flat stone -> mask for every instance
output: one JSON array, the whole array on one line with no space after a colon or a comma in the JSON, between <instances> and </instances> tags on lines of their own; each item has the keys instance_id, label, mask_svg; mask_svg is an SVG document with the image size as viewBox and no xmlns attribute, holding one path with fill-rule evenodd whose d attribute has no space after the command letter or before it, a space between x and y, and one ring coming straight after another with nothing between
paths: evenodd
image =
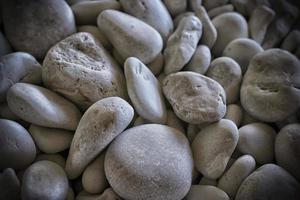
<instances>
[{"instance_id":1,"label":"flat stone","mask_svg":"<svg viewBox=\"0 0 300 200\"><path fill-rule=\"evenodd\" d=\"M193 162L192 155L188 141L182 133L175 129L164 125L152 124L146 124L128 129L115 139L108 149L105 158L105 172L108 180L115 192L125 199L153 199L158 200L162 199L169 200L180 200L186 195L191 185L192 178Z\"/></svg>"},{"instance_id":2,"label":"flat stone","mask_svg":"<svg viewBox=\"0 0 300 200\"><path fill-rule=\"evenodd\" d=\"M1 174L0 172L0 199L7 200L19 200L20 198L20 193L21 185L19 180L14 170L10 168L6 168Z\"/></svg>"}]
</instances>

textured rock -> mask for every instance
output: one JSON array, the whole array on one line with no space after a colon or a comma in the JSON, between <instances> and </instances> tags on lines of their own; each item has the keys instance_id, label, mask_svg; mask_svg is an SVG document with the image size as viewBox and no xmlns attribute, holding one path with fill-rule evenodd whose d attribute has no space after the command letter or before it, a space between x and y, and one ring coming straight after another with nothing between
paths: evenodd
<instances>
[{"instance_id":1,"label":"textured rock","mask_svg":"<svg viewBox=\"0 0 300 200\"><path fill-rule=\"evenodd\" d=\"M127 130L117 137L109 147L106 154L105 161L105 172L108 180L113 189L124 199L153 199L157 200L161 199L172 200L182 199L187 193L191 185L192 177L193 161L191 152L188 141L184 135L175 129L163 125L153 124L148 124L135 127Z\"/></svg>"},{"instance_id":2,"label":"textured rock","mask_svg":"<svg viewBox=\"0 0 300 200\"><path fill-rule=\"evenodd\" d=\"M33 55L34 57L42 59L51 46L52 46L69 35L73 34L76 30L74 18L72 11L65 1L59 0L29 0L25 1L21 0L11 0L9 1L4 1L2 6L3 6L2 12L5 33L15 50L27 52Z\"/></svg>"},{"instance_id":3,"label":"textured rock","mask_svg":"<svg viewBox=\"0 0 300 200\"><path fill-rule=\"evenodd\" d=\"M238 142L239 135L238 130L236 126L231 120L221 119L220 121L212 124L206 127L202 130L197 135L193 141L192 145L192 149L196 168L207 178L216 179L220 177L224 171L229 160Z\"/></svg>"},{"instance_id":4,"label":"textured rock","mask_svg":"<svg viewBox=\"0 0 300 200\"><path fill-rule=\"evenodd\" d=\"M211 60L211 53L209 48L205 45L199 45L196 50L191 59L187 64L183 70L196 72L200 74L205 74L207 70L209 67Z\"/></svg>"},{"instance_id":5,"label":"textured rock","mask_svg":"<svg viewBox=\"0 0 300 200\"><path fill-rule=\"evenodd\" d=\"M20 182L14 170L10 168L8 168L4 170L2 171L4 172L0 173L0 199L7 200L19 200L20 198L20 191L21 187Z\"/></svg>"},{"instance_id":6,"label":"textured rock","mask_svg":"<svg viewBox=\"0 0 300 200\"><path fill-rule=\"evenodd\" d=\"M17 83L10 88L7 94L7 101L10 109L19 117L24 120L37 125L55 128L60 128L70 130L75 130L79 121L81 117L80 111L73 104L57 94L49 90L42 87L30 84L24 83Z\"/></svg>"},{"instance_id":7,"label":"textured rock","mask_svg":"<svg viewBox=\"0 0 300 200\"><path fill-rule=\"evenodd\" d=\"M19 170L25 168L32 163L36 155L36 148L34 142L29 134L26 129L16 122L9 120L0 119L0 150L1 154L0 165L0 170L7 168L11 168Z\"/></svg>"},{"instance_id":8,"label":"textured rock","mask_svg":"<svg viewBox=\"0 0 300 200\"><path fill-rule=\"evenodd\" d=\"M85 113L81 119L76 130L70 149L65 169L69 179L74 179L78 177L83 171L88 164L100 153L104 150L111 141L116 137L128 126L132 119L134 114L133 108L124 100L118 97L108 97L97 102L92 105Z\"/></svg>"},{"instance_id":9,"label":"textured rock","mask_svg":"<svg viewBox=\"0 0 300 200\"><path fill-rule=\"evenodd\" d=\"M192 186L189 192L185 198L187 200L228 200L230 199L226 193L220 189L216 187L212 186L204 185L192 185Z\"/></svg>"},{"instance_id":10,"label":"textured rock","mask_svg":"<svg viewBox=\"0 0 300 200\"><path fill-rule=\"evenodd\" d=\"M33 200L31 199L40 200L63 200L67 197L68 189L68 180L64 171L59 165L53 162L49 161L40 161L31 165L25 172L22 183L22 199L27 200Z\"/></svg>"},{"instance_id":11,"label":"textured rock","mask_svg":"<svg viewBox=\"0 0 300 200\"><path fill-rule=\"evenodd\" d=\"M196 124L200 124L206 122L212 122L216 121L220 119L225 115L226 109L226 98L224 90L220 84L213 80L205 76L198 74L194 72L176 72L178 73L171 74L166 77L163 82L163 91L165 96L172 106L175 113L180 119L189 123Z\"/></svg>"},{"instance_id":12,"label":"textured rock","mask_svg":"<svg viewBox=\"0 0 300 200\"><path fill-rule=\"evenodd\" d=\"M93 103L103 98L113 96L119 96L125 98L126 96L125 80L120 68L114 60L98 41L90 33L77 33L63 40L50 49L43 63L42 75L45 86L61 94L75 103L84 109L88 108Z\"/></svg>"}]
</instances>

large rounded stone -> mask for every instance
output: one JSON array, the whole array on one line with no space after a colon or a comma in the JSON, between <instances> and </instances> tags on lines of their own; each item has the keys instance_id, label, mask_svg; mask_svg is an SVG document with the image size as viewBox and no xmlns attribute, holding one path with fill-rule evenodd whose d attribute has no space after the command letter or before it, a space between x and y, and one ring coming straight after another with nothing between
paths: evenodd
<instances>
[{"instance_id":1,"label":"large rounded stone","mask_svg":"<svg viewBox=\"0 0 300 200\"><path fill-rule=\"evenodd\" d=\"M158 200L162 199L167 200L180 200L186 195L190 188L192 179L193 161L191 152L188 141L184 135L177 130L164 125L152 124L148 124L135 127L127 130L117 137L109 147L106 154L105 161L105 172L108 180L113 189L124 199L138 200L139 199Z\"/></svg>"},{"instance_id":2,"label":"large rounded stone","mask_svg":"<svg viewBox=\"0 0 300 200\"><path fill-rule=\"evenodd\" d=\"M206 122L212 122L217 121L222 118L225 114L226 110L226 96L224 90L221 85L214 80L200 74L193 72L176 72L178 73L171 74L166 77L163 82L163 91L165 96L172 106L175 113L180 119L189 123L196 124L200 124Z\"/></svg>"},{"instance_id":3,"label":"large rounded stone","mask_svg":"<svg viewBox=\"0 0 300 200\"><path fill-rule=\"evenodd\" d=\"M75 32L76 30L74 17L71 9L64 0L12 0L8 1L3 1L2 16L3 14L4 29L7 37L13 47L18 51L23 51L32 54L34 57L42 59L51 46Z\"/></svg>"},{"instance_id":4,"label":"large rounded stone","mask_svg":"<svg viewBox=\"0 0 300 200\"><path fill-rule=\"evenodd\" d=\"M22 169L26 167L31 164L35 158L36 154L36 148L34 142L31 137L27 130L20 125L16 122L10 120L0 119L0 150L1 154L0 165L0 170L7 168Z\"/></svg>"},{"instance_id":5,"label":"large rounded stone","mask_svg":"<svg viewBox=\"0 0 300 200\"><path fill-rule=\"evenodd\" d=\"M286 171L282 168L274 164L266 164L259 168L250 175L245 180L240 187L236 196L235 200L255 200L253 199L268 200L270 199L275 200L286 200L284 199L293 200L300 200L300 186L299 182Z\"/></svg>"},{"instance_id":6,"label":"large rounded stone","mask_svg":"<svg viewBox=\"0 0 300 200\"><path fill-rule=\"evenodd\" d=\"M68 180L64 171L59 165L53 162L49 161L40 161L31 165L25 172L23 177L22 186L22 200L31 200L33 199L38 200L63 200L67 197L68 189Z\"/></svg>"},{"instance_id":7,"label":"large rounded stone","mask_svg":"<svg viewBox=\"0 0 300 200\"><path fill-rule=\"evenodd\" d=\"M243 108L252 116L260 120L268 122L274 122L283 120L296 111L300 106L300 92L299 87L300 83L299 79L300 69L300 61L295 56L284 50L278 49L270 49L256 55L251 61L242 83L240 97Z\"/></svg>"},{"instance_id":8,"label":"large rounded stone","mask_svg":"<svg viewBox=\"0 0 300 200\"><path fill-rule=\"evenodd\" d=\"M99 42L90 33L77 33L63 40L50 49L43 63L42 75L45 86L61 94L75 103L84 109L88 108L90 105L103 98L113 96L118 96L126 98L126 87L124 75L115 61Z\"/></svg>"}]
</instances>

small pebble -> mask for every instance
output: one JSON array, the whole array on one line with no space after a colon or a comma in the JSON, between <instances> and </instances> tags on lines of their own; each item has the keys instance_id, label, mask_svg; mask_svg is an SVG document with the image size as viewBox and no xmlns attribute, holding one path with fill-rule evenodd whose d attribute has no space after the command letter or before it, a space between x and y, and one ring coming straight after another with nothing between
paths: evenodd
<instances>
[{"instance_id":1,"label":"small pebble","mask_svg":"<svg viewBox=\"0 0 300 200\"><path fill-rule=\"evenodd\" d=\"M187 7L187 0L163 0L164 3L168 10L171 14L172 16L176 16L185 11Z\"/></svg>"},{"instance_id":2,"label":"small pebble","mask_svg":"<svg viewBox=\"0 0 300 200\"><path fill-rule=\"evenodd\" d=\"M231 104L227 106L227 110L225 115L224 118L224 119L228 119L232 121L236 124L237 127L239 127L243 118L243 113L242 109L239 105L235 104Z\"/></svg>"},{"instance_id":3,"label":"small pebble","mask_svg":"<svg viewBox=\"0 0 300 200\"><path fill-rule=\"evenodd\" d=\"M205 45L199 45L196 50L189 62L188 62L184 68L184 70L189 71L198 72L196 73L202 74L204 75L208 69L211 61L211 53L209 48Z\"/></svg>"}]
</instances>

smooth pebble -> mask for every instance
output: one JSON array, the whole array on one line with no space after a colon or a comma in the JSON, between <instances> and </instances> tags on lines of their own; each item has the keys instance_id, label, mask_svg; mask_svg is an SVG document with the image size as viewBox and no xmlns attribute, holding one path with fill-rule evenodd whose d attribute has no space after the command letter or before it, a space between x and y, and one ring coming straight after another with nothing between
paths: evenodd
<instances>
[{"instance_id":1,"label":"smooth pebble","mask_svg":"<svg viewBox=\"0 0 300 200\"><path fill-rule=\"evenodd\" d=\"M209 48L205 45L199 45L196 50L189 62L188 62L184 68L185 71L191 71L199 73L204 75L208 69L211 62L211 53Z\"/></svg>"},{"instance_id":2,"label":"smooth pebble","mask_svg":"<svg viewBox=\"0 0 300 200\"><path fill-rule=\"evenodd\" d=\"M189 192L185 198L187 200L230 200L230 199L226 193L220 189L214 186L202 185L192 185L192 186Z\"/></svg>"}]
</instances>

